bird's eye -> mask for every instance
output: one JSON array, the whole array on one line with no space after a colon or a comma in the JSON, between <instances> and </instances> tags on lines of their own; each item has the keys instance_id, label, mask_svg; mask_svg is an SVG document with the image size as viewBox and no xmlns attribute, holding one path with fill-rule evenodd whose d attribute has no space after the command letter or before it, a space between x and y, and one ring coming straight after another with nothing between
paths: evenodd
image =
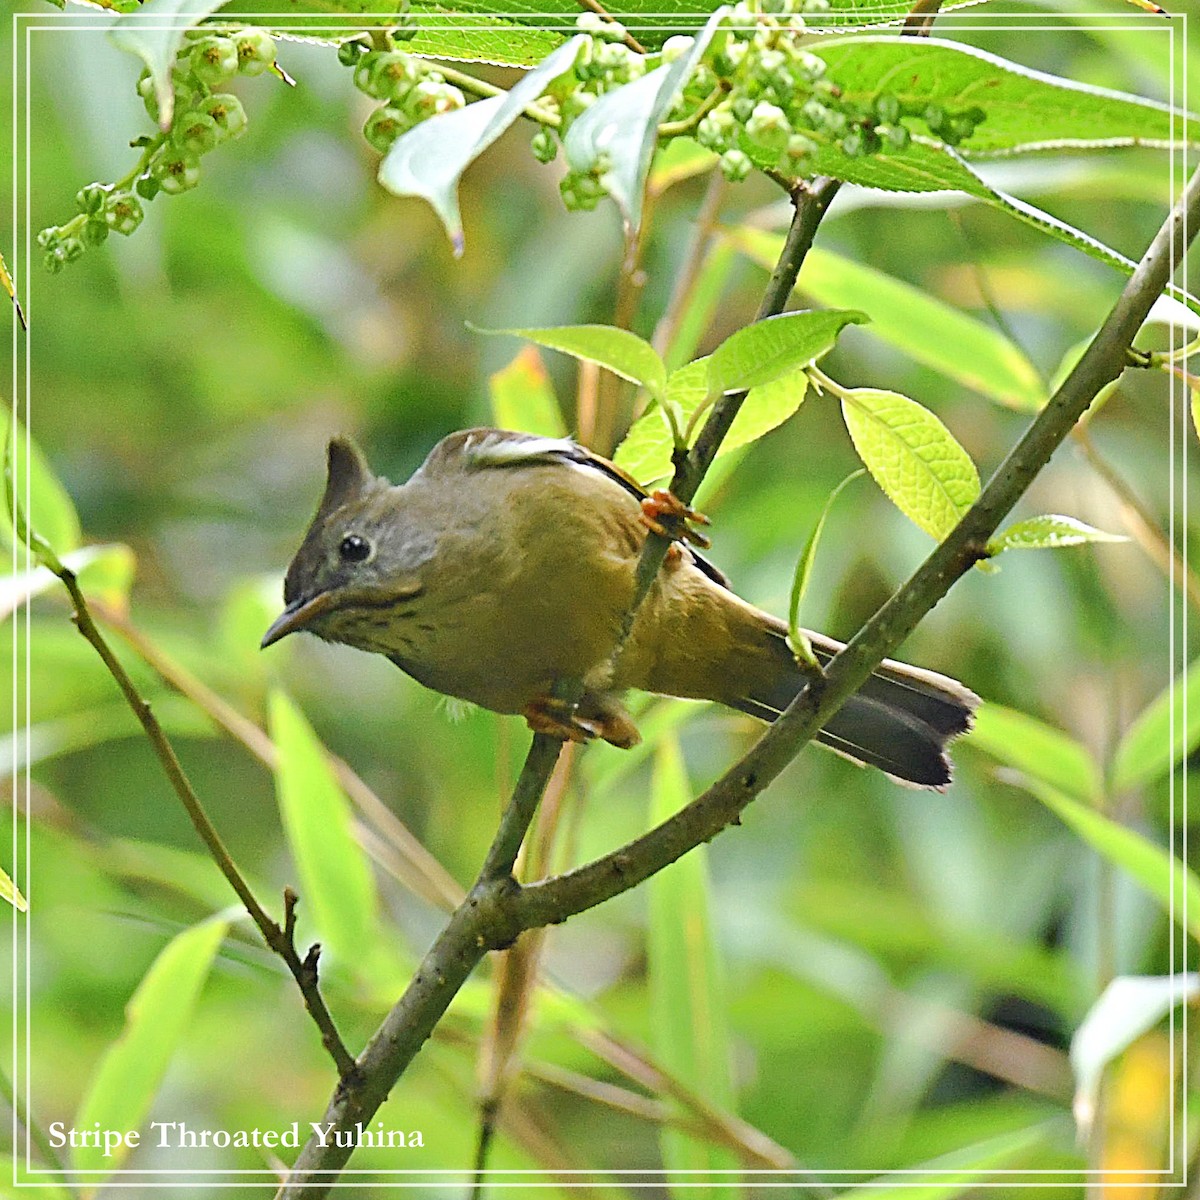
<instances>
[{"instance_id":1,"label":"bird's eye","mask_svg":"<svg viewBox=\"0 0 1200 1200\"><path fill-rule=\"evenodd\" d=\"M347 534L339 544L339 555L343 561L352 562L362 562L371 555L371 545L367 540L356 534Z\"/></svg>"}]
</instances>

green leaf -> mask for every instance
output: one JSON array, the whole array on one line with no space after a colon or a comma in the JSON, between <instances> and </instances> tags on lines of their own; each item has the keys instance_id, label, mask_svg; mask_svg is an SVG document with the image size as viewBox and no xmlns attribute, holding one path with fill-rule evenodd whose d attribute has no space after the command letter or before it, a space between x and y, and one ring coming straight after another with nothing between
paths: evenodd
<instances>
[{"instance_id":1,"label":"green leaf","mask_svg":"<svg viewBox=\"0 0 1200 1200\"><path fill-rule=\"evenodd\" d=\"M457 4L452 16L441 6L416 0L407 7L416 22L413 38L404 44L405 53L454 61L522 67L538 64L574 31L564 25L565 32L521 24L511 18L488 12L468 13ZM286 36L288 40L326 44L342 39L350 29L383 29L395 25L397 0L233 0L222 7L220 18L243 19ZM345 19L329 21L341 13Z\"/></svg>"},{"instance_id":2,"label":"green leaf","mask_svg":"<svg viewBox=\"0 0 1200 1200\"><path fill-rule=\"evenodd\" d=\"M708 359L708 391L714 395L749 389L772 383L784 375L813 363L833 347L841 330L849 323L866 323L868 318L864 312L819 310L786 313L756 321L740 329L721 343Z\"/></svg>"},{"instance_id":3,"label":"green leaf","mask_svg":"<svg viewBox=\"0 0 1200 1200\"><path fill-rule=\"evenodd\" d=\"M18 911L25 912L29 909L27 902L12 879L4 870L0 868L0 898L7 902Z\"/></svg>"},{"instance_id":4,"label":"green leaf","mask_svg":"<svg viewBox=\"0 0 1200 1200\"><path fill-rule=\"evenodd\" d=\"M909 398L893 392L870 389L852 389L841 394L843 416L859 456L882 490L908 518L939 541L948 535L980 493L978 473L968 454L933 413Z\"/></svg>"},{"instance_id":5,"label":"green leaf","mask_svg":"<svg viewBox=\"0 0 1200 1200\"><path fill-rule=\"evenodd\" d=\"M585 39L580 35L552 52L544 61L524 75L508 92L422 122L394 142L379 167L379 183L398 196L417 196L428 201L437 212L458 255L463 251L463 232L457 196L458 181L466 168L514 123L528 105L538 99L551 81L569 69Z\"/></svg>"},{"instance_id":6,"label":"green leaf","mask_svg":"<svg viewBox=\"0 0 1200 1200\"><path fill-rule=\"evenodd\" d=\"M1128 538L1096 529L1072 517L1051 514L1034 517L1015 523L992 538L987 544L987 552L993 556L1010 549L1052 549L1072 546L1093 542L1126 542Z\"/></svg>"},{"instance_id":7,"label":"green leaf","mask_svg":"<svg viewBox=\"0 0 1200 1200\"><path fill-rule=\"evenodd\" d=\"M76 573L81 587L86 594L119 608L123 606L127 598L134 567L133 551L121 544L85 547L62 556L61 564ZM58 585L56 575L46 567L40 566L13 574L0 576L0 620L6 619L25 601Z\"/></svg>"},{"instance_id":8,"label":"green leaf","mask_svg":"<svg viewBox=\"0 0 1200 1200\"><path fill-rule=\"evenodd\" d=\"M56 559L80 546L81 534L79 519L71 498L54 473L49 463L20 421L10 416L6 441L6 482L10 485L8 493L10 525L4 532L4 541L11 545L15 536L19 542L42 541ZM20 515L28 526L29 538L20 536L20 530L12 526L14 497ZM36 554L40 548L30 545Z\"/></svg>"},{"instance_id":9,"label":"green leaf","mask_svg":"<svg viewBox=\"0 0 1200 1200\"><path fill-rule=\"evenodd\" d=\"M282 691L274 690L269 699L270 728L279 756L275 782L283 822L300 877L301 924L307 911L322 944L344 961L358 966L371 958L377 902L373 877L363 851L353 835L350 806L334 778L322 746L300 712Z\"/></svg>"},{"instance_id":10,"label":"green leaf","mask_svg":"<svg viewBox=\"0 0 1200 1200\"><path fill-rule=\"evenodd\" d=\"M806 369L802 367L782 375L770 382L750 389L720 447L718 457L751 443L780 425L796 412L808 395L809 381Z\"/></svg>"},{"instance_id":11,"label":"green leaf","mask_svg":"<svg viewBox=\"0 0 1200 1200\"><path fill-rule=\"evenodd\" d=\"M816 169L820 172L864 187L903 192L962 192L995 208L1048 236L1065 243L1127 274L1132 273L1135 265L1131 260L1089 235L1025 202L991 187L952 148L915 136L905 151L851 159L835 146L823 146L815 156ZM1183 298L1181 290L1172 286L1173 293Z\"/></svg>"},{"instance_id":12,"label":"green leaf","mask_svg":"<svg viewBox=\"0 0 1200 1200\"><path fill-rule=\"evenodd\" d=\"M1093 340L1093 336L1089 335L1070 346L1062 355L1058 364L1050 376L1047 388L1047 397L1055 394L1080 361ZM1085 422L1090 421L1119 389L1122 383L1119 376L1099 389L1088 408L1081 419ZM1186 312L1190 312L1184 305L1178 305ZM1160 300L1172 298L1160 296Z\"/></svg>"},{"instance_id":13,"label":"green leaf","mask_svg":"<svg viewBox=\"0 0 1200 1200\"><path fill-rule=\"evenodd\" d=\"M174 92L171 80L171 70L187 31L223 6L224 0L146 0L139 9L117 17L108 30L114 44L138 56L146 65L154 82L160 127L164 129L170 127L174 108Z\"/></svg>"},{"instance_id":14,"label":"green leaf","mask_svg":"<svg viewBox=\"0 0 1200 1200\"><path fill-rule=\"evenodd\" d=\"M723 372L752 380L758 375L773 380L751 388L717 454L718 459L746 445L778 426L796 411L806 396L808 381L803 369L831 349L844 326L864 320L858 312L815 311L786 314L750 325L727 339L714 355L695 360L672 372L666 384L666 401L677 411L681 425L686 429L701 407L712 400L713 375ZM643 484L661 479L672 473L673 432L660 406L654 404L635 422L614 454L614 461ZM717 354L725 355L725 367L712 368L712 361ZM689 441L699 434L697 424Z\"/></svg>"},{"instance_id":15,"label":"green leaf","mask_svg":"<svg viewBox=\"0 0 1200 1200\"><path fill-rule=\"evenodd\" d=\"M614 461L643 484L666 478L672 473L673 432L661 405L655 402L634 423L614 454ZM709 399L708 384L708 358L703 356L670 373L666 388L666 403L670 405L685 429L696 413ZM723 442L718 458L726 450Z\"/></svg>"},{"instance_id":16,"label":"green leaf","mask_svg":"<svg viewBox=\"0 0 1200 1200\"><path fill-rule=\"evenodd\" d=\"M600 169L602 182L619 207L629 231L636 231L640 225L645 186L658 141L658 126L707 47L717 26L730 10L723 6L714 11L703 28L695 36L691 47L675 61L656 68L640 78L604 94L573 122L564 139L566 158L574 171L584 173Z\"/></svg>"},{"instance_id":17,"label":"green leaf","mask_svg":"<svg viewBox=\"0 0 1200 1200\"><path fill-rule=\"evenodd\" d=\"M1025 713L987 701L977 709L973 726L966 739L971 744L1006 765L1063 791L1079 800L1096 801L1103 792L1100 771L1085 747L1065 733Z\"/></svg>"},{"instance_id":18,"label":"green leaf","mask_svg":"<svg viewBox=\"0 0 1200 1200\"><path fill-rule=\"evenodd\" d=\"M980 1177L990 1171L999 1171L1027 1157L1030 1151L1048 1139L1051 1129L1033 1126L1007 1132L955 1150L920 1164L906 1167L901 1177L885 1176L876 1184L852 1189L846 1194L854 1200L949 1200L978 1194Z\"/></svg>"},{"instance_id":19,"label":"green leaf","mask_svg":"<svg viewBox=\"0 0 1200 1200\"><path fill-rule=\"evenodd\" d=\"M228 920L214 916L174 937L158 955L127 1004L125 1029L103 1057L74 1121L77 1128L122 1131L138 1129L149 1111L171 1059L192 1024L192 1013L215 955L228 929ZM103 1147L84 1147L73 1150L74 1167L81 1171L108 1171L117 1168L129 1149L115 1147L107 1158ZM92 1177L89 1184L96 1187L101 1180Z\"/></svg>"},{"instance_id":20,"label":"green leaf","mask_svg":"<svg viewBox=\"0 0 1200 1200\"><path fill-rule=\"evenodd\" d=\"M1194 430L1200 438L1200 388L1192 388L1190 391L1190 411Z\"/></svg>"},{"instance_id":21,"label":"green leaf","mask_svg":"<svg viewBox=\"0 0 1200 1200\"><path fill-rule=\"evenodd\" d=\"M1036 778L1019 777L1020 785L1053 812L1084 841L1125 873L1169 914L1176 924L1187 930L1191 937L1200 939L1200 880L1192 870L1164 848L1137 832Z\"/></svg>"},{"instance_id":22,"label":"green leaf","mask_svg":"<svg viewBox=\"0 0 1200 1200\"><path fill-rule=\"evenodd\" d=\"M1179 1005L1192 1002L1200 995L1200 974L1188 973L1168 976L1121 976L1111 980L1079 1026L1071 1040L1070 1059L1077 1083L1073 1107L1077 1125L1084 1140L1089 1136L1093 1124L1103 1073L1108 1064Z\"/></svg>"},{"instance_id":23,"label":"green leaf","mask_svg":"<svg viewBox=\"0 0 1200 1200\"><path fill-rule=\"evenodd\" d=\"M613 326L595 324L538 328L514 328L491 330L469 325L475 332L491 335L507 335L521 337L541 345L602 366L621 377L646 388L653 396L660 397L666 392L666 370L661 358L649 343L630 331Z\"/></svg>"},{"instance_id":24,"label":"green leaf","mask_svg":"<svg viewBox=\"0 0 1200 1200\"><path fill-rule=\"evenodd\" d=\"M139 736L139 728L126 702L119 699L106 704L95 705L87 701L61 716L35 722L11 733L0 735L0 759L18 769L112 741ZM193 738L212 737L215 731L211 720L183 697L166 692L158 694L151 693L149 698L160 726L169 735Z\"/></svg>"},{"instance_id":25,"label":"green leaf","mask_svg":"<svg viewBox=\"0 0 1200 1200\"><path fill-rule=\"evenodd\" d=\"M813 247L806 256L796 290L824 305L860 309L870 316L869 335L875 335L921 363L1000 403L1024 410L1036 410L1044 403L1046 394L1037 370L1023 352L1001 333L914 286L829 251ZM784 246L784 236L743 226L728 236L735 246L760 265L772 270Z\"/></svg>"},{"instance_id":26,"label":"green leaf","mask_svg":"<svg viewBox=\"0 0 1200 1200\"><path fill-rule=\"evenodd\" d=\"M811 49L828 64L827 77L841 89L843 102L863 104L883 93L894 95L903 106L935 103L952 112L978 105L987 116L958 147L968 156L1004 154L1069 147L1147 146L1168 148L1200 142L1200 121L1156 101L1045 74L966 45L933 38L870 35L818 41Z\"/></svg>"},{"instance_id":27,"label":"green leaf","mask_svg":"<svg viewBox=\"0 0 1200 1200\"><path fill-rule=\"evenodd\" d=\"M829 495L816 524L801 553L795 570L789 608L789 644L797 658L819 669L820 664L814 653L808 636L800 626L800 608L807 589L816 552L826 521L834 503L847 485L865 473L859 469L841 481Z\"/></svg>"},{"instance_id":28,"label":"green leaf","mask_svg":"<svg viewBox=\"0 0 1200 1200\"><path fill-rule=\"evenodd\" d=\"M1193 663L1145 708L1122 737L1115 753L1112 769L1112 785L1116 792L1145 785L1164 777L1200 745L1200 660Z\"/></svg>"},{"instance_id":29,"label":"green leaf","mask_svg":"<svg viewBox=\"0 0 1200 1200\"><path fill-rule=\"evenodd\" d=\"M493 423L496 427L555 438L566 436L567 430L553 388L537 350L531 345L520 350L508 365L490 376L489 387Z\"/></svg>"},{"instance_id":30,"label":"green leaf","mask_svg":"<svg viewBox=\"0 0 1200 1200\"><path fill-rule=\"evenodd\" d=\"M711 1104L728 1111L733 1110L732 1059L722 966L710 916L710 888L705 847L696 848L648 880L648 917L647 946L651 1021L656 1061L674 1078L703 1095ZM678 741L672 735L663 738L656 756L653 776L651 818L655 825L675 815L692 798ZM660 1135L664 1165L669 1170L715 1171L736 1169L738 1162L729 1150L663 1126ZM732 1178L727 1188L709 1184L708 1195L735 1196L738 1190Z\"/></svg>"}]
</instances>

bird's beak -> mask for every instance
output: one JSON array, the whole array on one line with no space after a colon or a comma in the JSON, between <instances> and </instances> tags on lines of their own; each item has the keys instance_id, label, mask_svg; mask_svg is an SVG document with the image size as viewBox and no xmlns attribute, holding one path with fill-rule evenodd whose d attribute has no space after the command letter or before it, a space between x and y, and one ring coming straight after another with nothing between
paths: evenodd
<instances>
[{"instance_id":1,"label":"bird's beak","mask_svg":"<svg viewBox=\"0 0 1200 1200\"><path fill-rule=\"evenodd\" d=\"M334 593L326 591L307 599L298 600L289 605L271 625L261 641L260 648L264 649L292 633L303 629L315 618L334 607L336 602Z\"/></svg>"}]
</instances>

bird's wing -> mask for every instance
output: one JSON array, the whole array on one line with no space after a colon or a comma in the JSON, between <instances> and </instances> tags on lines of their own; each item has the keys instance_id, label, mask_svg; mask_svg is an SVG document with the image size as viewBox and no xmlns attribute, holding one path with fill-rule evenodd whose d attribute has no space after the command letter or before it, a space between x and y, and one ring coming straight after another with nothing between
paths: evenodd
<instances>
[{"instance_id":1,"label":"bird's wing","mask_svg":"<svg viewBox=\"0 0 1200 1200\"><path fill-rule=\"evenodd\" d=\"M651 494L635 478L612 461L567 438L553 438L497 429L481 429L468 432L462 445L462 451L469 466L477 468L503 467L543 464L567 464L599 472L620 486L640 503ZM687 547L698 568L713 581L725 588L730 588L729 581L721 571L692 549Z\"/></svg>"}]
</instances>

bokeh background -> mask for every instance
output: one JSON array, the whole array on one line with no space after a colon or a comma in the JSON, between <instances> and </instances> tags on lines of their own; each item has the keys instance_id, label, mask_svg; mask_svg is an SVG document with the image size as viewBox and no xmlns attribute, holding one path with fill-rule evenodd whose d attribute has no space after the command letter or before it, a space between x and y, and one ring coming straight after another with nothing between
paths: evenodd
<instances>
[{"instance_id":1,"label":"bokeh background","mask_svg":"<svg viewBox=\"0 0 1200 1200\"><path fill-rule=\"evenodd\" d=\"M457 261L430 210L376 186L377 156L358 135L370 108L328 47L280 43L294 89L269 76L237 85L251 121L245 137L207 158L197 191L156 200L134 238L113 238L55 277L18 265L31 323L30 429L77 508L86 544L127 546L136 567L127 606L111 592L113 641L154 703L228 848L274 907L284 884L300 885L270 770L163 682L119 633L123 626L260 727L277 688L460 886L473 878L528 740L518 719L454 711L380 658L298 637L260 654L256 644L279 602L282 573L320 496L327 437L353 433L378 472L402 480L443 433L492 420L488 382L522 347L468 329L610 321L620 300L623 247L615 209L565 214L556 195L560 167L534 164L518 128L468 171L462 190L467 249ZM945 795L908 792L811 748L710 848L697 880L713 945L709 1039L722 1060L671 1095L612 1048L661 1061L675 1003L654 898L642 888L551 931L491 1165L587 1170L616 1196L624 1170L683 1163L877 1170L966 1154L964 1162L1071 1171L1118 1162L1121 1100L1150 1117L1135 1166L1165 1164L1170 1068L1183 1065L1184 1041L1153 1030L1101 1136L1080 1147L1071 1118L1070 1035L1112 976L1181 969L1189 951L1160 908L970 740L956 749L957 781ZM36 1122L71 1121L124 1024L129 997L170 938L232 902L106 672L72 627L64 597L48 591L12 631L33 734L31 787L4 785L30 829L30 966L30 1104ZM957 676L985 697L1070 734L1104 772L1121 737L1177 670L1193 613L1153 558L1171 528L1180 547L1194 535L1184 506L1183 401L1160 374L1130 372L1091 424L1091 447L1064 445L1018 514L1059 511L1132 538L1127 543L1007 556L999 573L966 577L902 648L905 659ZM846 188L817 243L909 282L990 324L995 314L1046 377L1106 313L1123 282L1114 271L977 204L899 202ZM334 1077L291 983L242 922L220 948L146 1117L230 1130L318 1120ZM834 402L811 395L794 418L747 450L701 497L714 523L714 559L750 601L785 615L795 561L829 491L857 465ZM122 175L148 122L134 89L139 64L110 45L94 26L31 33L30 229L66 220L81 184ZM425 1149L361 1153L356 1167L467 1168L475 1155L477 1074L493 1001L494 963L471 983L381 1113L387 1127L423 1130ZM1170 158L1159 151L1100 151L996 166L1002 185L1136 258L1161 222L1171 193ZM912 571L931 545L868 481L857 482L832 512L805 607L808 624L847 638ZM372 961L327 952L326 991L347 1042L356 1049L378 1022L441 921L437 905L414 893L387 825L355 808L379 903ZM943 33L1051 72L1168 101L1167 39L1148 28L1110 30L1046 10L1043 29L948 20ZM558 868L608 850L646 828L678 762L648 746L631 755L600 745L575 758L549 863ZM901 390L935 410L988 473L1028 421L851 326L823 366L839 382ZM643 725L677 737L690 790L700 790L755 738L754 722L714 707L646 699ZM707 181L697 177L656 200L631 327L649 337L668 302ZM1166 776L1104 797L1109 813L1158 844L1180 847L1187 825ZM753 316L767 272L734 253L713 273L704 351ZM783 226L778 190L763 179L726 189L719 220ZM143 1150L128 1167L265 1168L261 1152ZM765 1157L713 1148L704 1103L759 1130ZM576 427L575 364L544 355L566 426ZM1176 87L1200 86L1195 55L1177 58ZM299 939L329 941L301 900ZM692 1132L674 1143L662 1133L682 1113ZM6 254L15 236L6 207L0 225ZM1069 1173L1057 1193L1082 1194Z\"/></svg>"}]
</instances>

